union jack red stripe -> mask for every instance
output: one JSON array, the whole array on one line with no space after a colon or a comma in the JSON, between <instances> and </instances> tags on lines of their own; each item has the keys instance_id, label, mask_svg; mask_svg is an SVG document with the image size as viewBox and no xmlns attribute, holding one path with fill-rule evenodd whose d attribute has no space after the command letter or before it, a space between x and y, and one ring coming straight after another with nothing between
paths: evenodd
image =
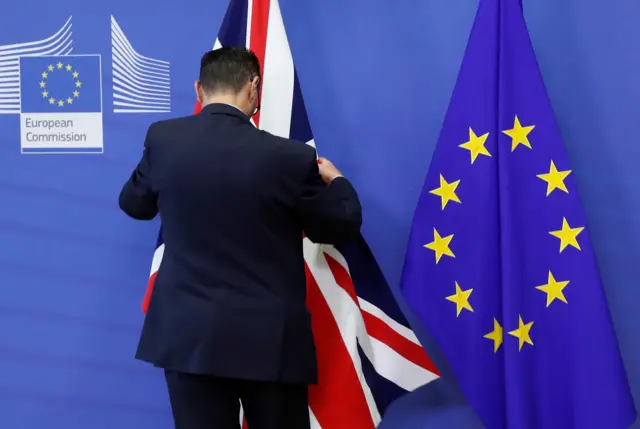
<instances>
[{"instance_id":1,"label":"union jack red stripe","mask_svg":"<svg viewBox=\"0 0 640 429\"><path fill-rule=\"evenodd\" d=\"M364 239L360 239L339 248L316 244L304 238L304 254L307 278L307 305L312 315L312 326L317 347L319 383L309 388L309 404L312 429L372 429L376 427L389 404L400 396L436 379L438 372L408 324ZM252 118L255 125L276 135L287 137L315 146L277 0L231 0L214 47L243 45L249 47L261 60L263 80L260 114ZM146 314L156 274L162 260L164 246L160 232L143 307ZM195 106L194 114L200 112L200 105Z\"/></svg>"}]
</instances>

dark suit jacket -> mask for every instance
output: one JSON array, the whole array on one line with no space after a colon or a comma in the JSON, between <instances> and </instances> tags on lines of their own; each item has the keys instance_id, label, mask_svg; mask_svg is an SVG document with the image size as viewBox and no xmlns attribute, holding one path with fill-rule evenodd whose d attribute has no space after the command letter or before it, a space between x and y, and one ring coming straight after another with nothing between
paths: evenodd
<instances>
[{"instance_id":1,"label":"dark suit jacket","mask_svg":"<svg viewBox=\"0 0 640 429\"><path fill-rule=\"evenodd\" d=\"M150 221L160 212L165 250L141 336L136 357L163 368L191 373L255 380L314 383L316 379L316 357L309 312L306 308L306 286L302 244L303 231L313 242L336 244L357 236L362 222L361 207L357 194L348 180L338 177L327 187L319 175L315 150L305 144L278 137L255 128L246 116L232 106L213 103L197 115L154 123L149 128L141 161L121 191L119 202L121 209L132 218Z\"/></svg>"}]
</instances>

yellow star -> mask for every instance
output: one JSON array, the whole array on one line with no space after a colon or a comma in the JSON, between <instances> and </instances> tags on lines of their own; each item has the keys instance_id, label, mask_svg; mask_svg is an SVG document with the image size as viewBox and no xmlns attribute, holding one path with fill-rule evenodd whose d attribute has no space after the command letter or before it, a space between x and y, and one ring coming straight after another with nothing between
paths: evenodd
<instances>
[{"instance_id":1,"label":"yellow star","mask_svg":"<svg viewBox=\"0 0 640 429\"><path fill-rule=\"evenodd\" d=\"M532 147L528 139L528 134L536 127L534 125L523 127L520 122L518 117L516 114L513 127L514 128L502 131L505 134L512 138L512 153L520 143L521 144L531 149Z\"/></svg>"},{"instance_id":2,"label":"yellow star","mask_svg":"<svg viewBox=\"0 0 640 429\"><path fill-rule=\"evenodd\" d=\"M63 65L60 61L57 65L58 70L59 69L62 69Z\"/></svg>"},{"instance_id":3,"label":"yellow star","mask_svg":"<svg viewBox=\"0 0 640 429\"><path fill-rule=\"evenodd\" d=\"M68 99L67 97L67 102L68 104L72 104L73 103L73 99L69 97Z\"/></svg>"},{"instance_id":4,"label":"yellow star","mask_svg":"<svg viewBox=\"0 0 640 429\"><path fill-rule=\"evenodd\" d=\"M569 281L556 281L551 271L549 271L548 276L548 283L540 286L536 286L536 289L543 291L547 294L547 307L549 307L552 302L557 299L565 303L568 303L563 293L563 289L569 284Z\"/></svg>"},{"instance_id":5,"label":"yellow star","mask_svg":"<svg viewBox=\"0 0 640 429\"><path fill-rule=\"evenodd\" d=\"M77 90L73 92L73 96L76 98L79 97L79 93Z\"/></svg>"},{"instance_id":6,"label":"yellow star","mask_svg":"<svg viewBox=\"0 0 640 429\"><path fill-rule=\"evenodd\" d=\"M44 81L42 81L39 83L40 87L41 88L45 88L46 84Z\"/></svg>"},{"instance_id":7,"label":"yellow star","mask_svg":"<svg viewBox=\"0 0 640 429\"><path fill-rule=\"evenodd\" d=\"M434 241L423 246L426 248L435 251L436 264L438 263L443 255L444 255L456 258L455 257L454 253L450 250L449 245L451 241L454 236L453 234L442 238L434 227Z\"/></svg>"},{"instance_id":8,"label":"yellow star","mask_svg":"<svg viewBox=\"0 0 640 429\"><path fill-rule=\"evenodd\" d=\"M43 98L47 98L48 97L48 93L46 90L42 92L42 94Z\"/></svg>"},{"instance_id":9,"label":"yellow star","mask_svg":"<svg viewBox=\"0 0 640 429\"><path fill-rule=\"evenodd\" d=\"M456 304L457 310L456 316L459 316L463 309L473 312L474 311L472 307L469 302L469 297L473 290L474 289L462 290L456 280L455 284L456 292L454 295L447 296L446 299Z\"/></svg>"},{"instance_id":10,"label":"yellow star","mask_svg":"<svg viewBox=\"0 0 640 429\"><path fill-rule=\"evenodd\" d=\"M558 171L552 159L550 164L550 168L549 173L539 174L536 176L546 182L547 182L547 191L546 196L549 196L552 191L556 189L569 193L569 192L563 180L571 173L571 170Z\"/></svg>"},{"instance_id":11,"label":"yellow star","mask_svg":"<svg viewBox=\"0 0 640 429\"><path fill-rule=\"evenodd\" d=\"M486 133L478 137L470 127L469 130L469 141L459 145L459 147L470 151L471 159L471 164L473 164L479 155L484 155L490 157L492 156L485 147L485 143L490 133Z\"/></svg>"},{"instance_id":12,"label":"yellow star","mask_svg":"<svg viewBox=\"0 0 640 429\"><path fill-rule=\"evenodd\" d=\"M460 182L460 180L451 183L447 183L443 176L440 174L440 186L430 191L430 193L441 197L442 211L450 200L458 203L462 203L461 202L458 197L455 193L455 191Z\"/></svg>"},{"instance_id":13,"label":"yellow star","mask_svg":"<svg viewBox=\"0 0 640 429\"><path fill-rule=\"evenodd\" d=\"M67 65L66 68L66 70L70 72L71 70L72 72L72 67L71 65Z\"/></svg>"},{"instance_id":14,"label":"yellow star","mask_svg":"<svg viewBox=\"0 0 640 429\"><path fill-rule=\"evenodd\" d=\"M48 77L48 73L47 72L43 72L41 75L43 79L46 79Z\"/></svg>"},{"instance_id":15,"label":"yellow star","mask_svg":"<svg viewBox=\"0 0 640 429\"><path fill-rule=\"evenodd\" d=\"M509 334L519 339L519 352L522 348L525 342L529 344L533 345L530 335L530 331L534 322L530 322L525 325L520 315L519 317L519 322L518 329L509 332Z\"/></svg>"},{"instance_id":16,"label":"yellow star","mask_svg":"<svg viewBox=\"0 0 640 429\"><path fill-rule=\"evenodd\" d=\"M490 332L482 337L491 340L494 342L494 352L495 354L503 342L503 328L495 318L493 320L493 331Z\"/></svg>"},{"instance_id":17,"label":"yellow star","mask_svg":"<svg viewBox=\"0 0 640 429\"><path fill-rule=\"evenodd\" d=\"M48 68L49 71L54 71L54 67L53 65L49 65Z\"/></svg>"},{"instance_id":18,"label":"yellow star","mask_svg":"<svg viewBox=\"0 0 640 429\"><path fill-rule=\"evenodd\" d=\"M73 78L77 78L76 79L79 77L79 73L77 72L73 72Z\"/></svg>"},{"instance_id":19,"label":"yellow star","mask_svg":"<svg viewBox=\"0 0 640 429\"><path fill-rule=\"evenodd\" d=\"M50 99L49 97L49 104L55 104L56 101L55 98L51 97Z\"/></svg>"},{"instance_id":20,"label":"yellow star","mask_svg":"<svg viewBox=\"0 0 640 429\"><path fill-rule=\"evenodd\" d=\"M65 106L64 105L64 101L63 100L59 100L58 102L58 106L61 107Z\"/></svg>"},{"instance_id":21,"label":"yellow star","mask_svg":"<svg viewBox=\"0 0 640 429\"><path fill-rule=\"evenodd\" d=\"M577 240L577 236L584 230L584 227L571 228L568 223L565 217L563 217L562 229L554 231L550 231L549 234L560 239L560 254L569 245L576 248L576 249L581 250L580 246Z\"/></svg>"},{"instance_id":22,"label":"yellow star","mask_svg":"<svg viewBox=\"0 0 640 429\"><path fill-rule=\"evenodd\" d=\"M80 88L82 85L83 84L79 81L76 81L75 84L76 87Z\"/></svg>"}]
</instances>

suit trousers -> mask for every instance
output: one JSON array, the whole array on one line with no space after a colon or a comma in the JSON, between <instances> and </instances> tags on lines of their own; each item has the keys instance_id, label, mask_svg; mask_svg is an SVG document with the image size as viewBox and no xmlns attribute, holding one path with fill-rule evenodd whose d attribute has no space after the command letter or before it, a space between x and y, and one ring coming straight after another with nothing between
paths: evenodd
<instances>
[{"instance_id":1,"label":"suit trousers","mask_svg":"<svg viewBox=\"0 0 640 429\"><path fill-rule=\"evenodd\" d=\"M176 429L240 429L239 415L241 402L250 429L310 429L308 405L308 386L304 384L292 384L277 382L255 381L185 373L177 371L164 370L168 388L171 406Z\"/></svg>"}]
</instances>

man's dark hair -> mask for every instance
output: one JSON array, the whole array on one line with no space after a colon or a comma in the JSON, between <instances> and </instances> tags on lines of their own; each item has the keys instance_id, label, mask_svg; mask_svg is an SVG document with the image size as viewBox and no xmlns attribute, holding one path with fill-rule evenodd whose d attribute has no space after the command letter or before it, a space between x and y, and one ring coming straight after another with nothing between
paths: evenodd
<instances>
[{"instance_id":1,"label":"man's dark hair","mask_svg":"<svg viewBox=\"0 0 640 429\"><path fill-rule=\"evenodd\" d=\"M241 46L235 47L224 47L210 51L204 54L201 60L200 73L199 81L204 91L208 93L229 91L235 93L240 91L244 85L256 77L260 77L260 66L258 58L253 52L246 48Z\"/></svg>"}]
</instances>

